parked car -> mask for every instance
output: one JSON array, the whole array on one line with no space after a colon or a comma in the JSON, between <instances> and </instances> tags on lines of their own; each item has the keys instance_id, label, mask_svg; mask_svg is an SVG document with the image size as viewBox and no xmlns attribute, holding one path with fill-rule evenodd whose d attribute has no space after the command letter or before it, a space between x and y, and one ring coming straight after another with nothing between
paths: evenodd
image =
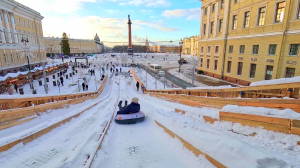
<instances>
[{"instance_id":1,"label":"parked car","mask_svg":"<svg viewBox=\"0 0 300 168\"><path fill-rule=\"evenodd\" d=\"M165 72L164 71L160 71L157 73L161 76L165 76Z\"/></svg>"}]
</instances>

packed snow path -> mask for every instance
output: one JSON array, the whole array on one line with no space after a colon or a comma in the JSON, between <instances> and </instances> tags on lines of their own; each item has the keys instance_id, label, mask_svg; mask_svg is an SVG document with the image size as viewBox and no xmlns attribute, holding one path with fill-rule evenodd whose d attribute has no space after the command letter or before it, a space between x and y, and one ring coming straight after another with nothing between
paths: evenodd
<instances>
[{"instance_id":1,"label":"packed snow path","mask_svg":"<svg viewBox=\"0 0 300 168\"><path fill-rule=\"evenodd\" d=\"M197 158L192 152L188 151L178 139L170 137L163 129L156 125L155 120L162 121L165 126L173 131L178 128L180 136L200 149L208 149L205 151L217 151L214 155L218 157L217 160L230 165L227 167L255 167L257 158L275 157L286 162L295 167L299 167L299 159L300 153L296 146L293 150L282 149L282 143L275 143L267 137L248 137L236 134L221 128L216 125L206 124L200 114L215 113L216 109L198 108L189 107L181 104L166 101L148 96L136 91L134 79L121 76L117 76L107 82L106 88L110 88L110 94L106 97L97 98L101 102L78 117L63 125L53 130L49 133L4 156L0 152L0 167L17 168L37 168L41 167L46 168L55 167L64 168L68 167L72 168L89 167L89 163L92 161L91 167L96 168L100 167L109 168L116 168L120 167L124 168L173 167L213 167L202 154ZM93 158L93 154L97 151L98 146L99 136L112 115L116 112L115 107L116 103L120 100L131 100L132 96L140 98L141 110L145 113L146 117L144 122L132 125L121 125L117 124L113 121L103 142L101 148ZM185 115L178 114L174 112L174 108L179 108L189 112ZM276 139L278 138L272 132L265 132ZM282 167L288 167L284 162ZM190 113L195 109L196 114ZM238 163L248 165L239 166ZM217 144L222 145L222 150ZM275 160L277 165L280 161Z\"/></svg>"}]
</instances>

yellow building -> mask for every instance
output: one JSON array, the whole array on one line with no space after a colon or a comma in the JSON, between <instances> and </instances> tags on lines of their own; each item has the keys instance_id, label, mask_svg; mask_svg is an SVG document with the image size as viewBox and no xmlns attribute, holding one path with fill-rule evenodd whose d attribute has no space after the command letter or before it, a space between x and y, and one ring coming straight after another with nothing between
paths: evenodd
<instances>
[{"instance_id":1,"label":"yellow building","mask_svg":"<svg viewBox=\"0 0 300 168\"><path fill-rule=\"evenodd\" d=\"M252 82L279 78L299 76L300 74L298 63L300 60L299 56L300 40L300 14L299 10L300 0L230 0L202 0L199 45L198 57L201 57L198 69L202 70L204 74L243 85L248 85Z\"/></svg>"},{"instance_id":2,"label":"yellow building","mask_svg":"<svg viewBox=\"0 0 300 168\"><path fill-rule=\"evenodd\" d=\"M103 45L104 44L100 43L100 40L97 34L96 35L94 38L94 40L76 39L69 39L70 49L70 53L78 55L96 53L101 53L103 49ZM44 41L46 48L46 52L56 54L54 55L62 54L61 50L61 46L60 43L62 39L57 37L56 38L52 37L44 37Z\"/></svg>"},{"instance_id":3,"label":"yellow building","mask_svg":"<svg viewBox=\"0 0 300 168\"><path fill-rule=\"evenodd\" d=\"M26 70L25 65L27 65L27 60L29 57L30 68L33 68L37 66L41 66L42 62L46 60L46 54L43 39L42 21L43 17L40 13L29 8L15 1L11 0L0 0L0 75L2 76L8 73L16 72ZM24 41L22 42L22 37L26 42L26 46Z\"/></svg>"},{"instance_id":4,"label":"yellow building","mask_svg":"<svg viewBox=\"0 0 300 168\"><path fill-rule=\"evenodd\" d=\"M180 52L180 46L179 46L169 45L171 46L166 46L166 53L175 53L179 54Z\"/></svg>"},{"instance_id":5,"label":"yellow building","mask_svg":"<svg viewBox=\"0 0 300 168\"><path fill-rule=\"evenodd\" d=\"M182 50L182 54L197 55L198 51L198 42L199 36L191 36L193 37L185 38L183 39Z\"/></svg>"}]
</instances>

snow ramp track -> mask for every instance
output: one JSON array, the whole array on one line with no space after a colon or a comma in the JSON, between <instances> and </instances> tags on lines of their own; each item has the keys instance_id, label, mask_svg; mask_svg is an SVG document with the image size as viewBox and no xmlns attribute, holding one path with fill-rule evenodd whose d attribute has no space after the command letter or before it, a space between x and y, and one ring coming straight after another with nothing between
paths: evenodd
<instances>
[{"instance_id":1,"label":"snow ramp track","mask_svg":"<svg viewBox=\"0 0 300 168\"><path fill-rule=\"evenodd\" d=\"M0 156L0 168L39 168L68 167L88 167L93 157L93 155L97 150L102 139L102 133L107 127L107 122L111 120L112 115L114 112L114 105L120 91L118 82L116 81L112 83L110 95L104 99L99 103L83 113L78 118L74 118L69 122L54 129L50 132L40 137L20 148L9 153L10 154Z\"/></svg>"},{"instance_id":2,"label":"snow ramp track","mask_svg":"<svg viewBox=\"0 0 300 168\"><path fill-rule=\"evenodd\" d=\"M168 167L177 168L214 167L202 154L199 158L186 149L178 139L173 139L168 135L156 124L154 120L146 117L145 121L134 125L122 125L112 122L110 127L105 137L100 150L97 153L91 166L93 168L97 168L101 167L106 168L156 168L164 168ZM125 82L123 82L121 88L120 100L129 100L126 90Z\"/></svg>"}]
</instances>

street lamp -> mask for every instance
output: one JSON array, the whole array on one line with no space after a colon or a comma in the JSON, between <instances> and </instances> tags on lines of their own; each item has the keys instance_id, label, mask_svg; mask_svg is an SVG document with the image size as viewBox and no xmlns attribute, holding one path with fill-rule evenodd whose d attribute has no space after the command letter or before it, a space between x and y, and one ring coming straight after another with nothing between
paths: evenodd
<instances>
[{"instance_id":1,"label":"street lamp","mask_svg":"<svg viewBox=\"0 0 300 168\"><path fill-rule=\"evenodd\" d=\"M54 64L54 59L52 47L53 47L53 44L50 44L51 50L51 52L52 64Z\"/></svg>"},{"instance_id":2,"label":"street lamp","mask_svg":"<svg viewBox=\"0 0 300 168\"><path fill-rule=\"evenodd\" d=\"M27 51L27 43L29 43L28 37L24 38L24 35L21 40L21 41L24 45L25 46L24 53L25 51L24 55L25 53L25 57L27 57L28 65L28 70L30 73L30 69L29 58L27 54L26 55Z\"/></svg>"},{"instance_id":3,"label":"street lamp","mask_svg":"<svg viewBox=\"0 0 300 168\"><path fill-rule=\"evenodd\" d=\"M181 63L181 59L182 45L183 43L182 38L179 43L180 45L180 54L179 67L179 74L180 72Z\"/></svg>"}]
</instances>

